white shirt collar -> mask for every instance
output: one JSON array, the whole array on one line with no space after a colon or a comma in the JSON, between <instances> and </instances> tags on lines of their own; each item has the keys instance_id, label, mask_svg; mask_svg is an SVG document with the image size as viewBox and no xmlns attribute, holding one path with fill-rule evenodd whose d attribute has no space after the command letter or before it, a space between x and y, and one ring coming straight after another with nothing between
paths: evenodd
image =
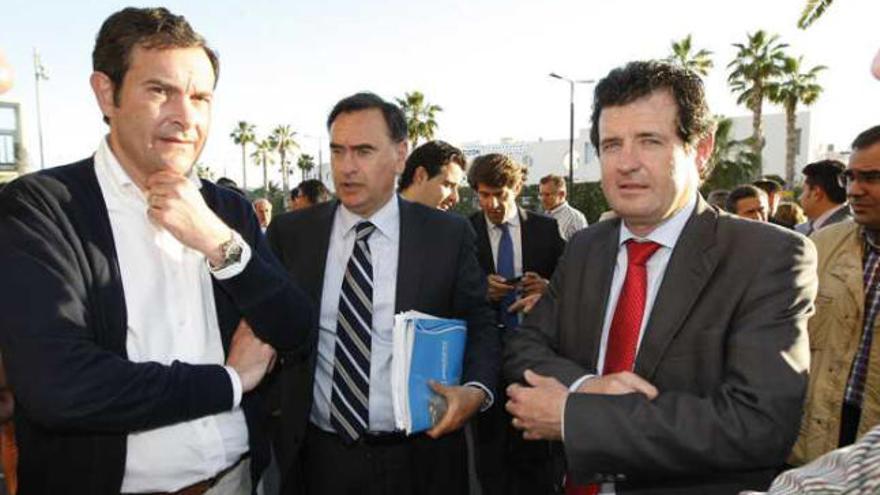
<instances>
[{"instance_id":1,"label":"white shirt collar","mask_svg":"<svg viewBox=\"0 0 880 495\"><path fill-rule=\"evenodd\" d=\"M812 223L812 229L817 230L823 226L828 220L831 216L835 214L843 208L848 207L848 203L845 202L837 206L828 210L824 213L815 219Z\"/></svg>"},{"instance_id":2,"label":"white shirt collar","mask_svg":"<svg viewBox=\"0 0 880 495\"><path fill-rule=\"evenodd\" d=\"M515 228L515 229L520 227L520 222L519 207L517 206L509 211L506 218L504 219L504 223L507 223L509 228ZM493 223L484 212L484 217L487 225L496 229L500 230L500 226Z\"/></svg>"},{"instance_id":3,"label":"white shirt collar","mask_svg":"<svg viewBox=\"0 0 880 495\"><path fill-rule=\"evenodd\" d=\"M621 225L619 241L619 245L623 245L628 239L634 239L652 241L671 249L675 246L688 220L692 214L697 204L697 193L695 193L684 207L682 208L671 217L663 222L645 237L641 237L637 236L630 231L622 220Z\"/></svg>"},{"instance_id":4,"label":"white shirt collar","mask_svg":"<svg viewBox=\"0 0 880 495\"><path fill-rule=\"evenodd\" d=\"M136 185L116 157L109 145L109 134L100 140L94 156L96 171L104 176L107 180L107 184L110 188L109 193L116 198L126 198L146 205L146 195ZM201 182L198 177L193 166L186 177L201 189Z\"/></svg>"},{"instance_id":5,"label":"white shirt collar","mask_svg":"<svg viewBox=\"0 0 880 495\"><path fill-rule=\"evenodd\" d=\"M371 222L381 234L390 240L396 242L399 236L399 203L397 194L393 194L389 200L382 207L366 219L348 210L344 205L340 203L339 210L339 220L341 223L343 237L349 235L357 224L362 221L366 220Z\"/></svg>"},{"instance_id":6,"label":"white shirt collar","mask_svg":"<svg viewBox=\"0 0 880 495\"><path fill-rule=\"evenodd\" d=\"M548 211L547 210L547 214L551 215L562 209L568 204L567 201L562 201L561 203L554 208Z\"/></svg>"}]
</instances>

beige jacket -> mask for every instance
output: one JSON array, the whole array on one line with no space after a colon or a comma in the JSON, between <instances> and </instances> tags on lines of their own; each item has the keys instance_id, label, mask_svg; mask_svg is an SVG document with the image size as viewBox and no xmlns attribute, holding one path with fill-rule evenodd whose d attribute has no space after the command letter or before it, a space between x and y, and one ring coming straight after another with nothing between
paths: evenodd
<instances>
[{"instance_id":1,"label":"beige jacket","mask_svg":"<svg viewBox=\"0 0 880 495\"><path fill-rule=\"evenodd\" d=\"M861 337L865 309L863 279L863 239L859 225L849 220L823 229L812 236L818 251L819 290L816 302L816 310L808 325L811 352L810 381L799 437L791 454L790 463L794 465L804 464L838 447L842 403L846 384ZM869 367L858 434L862 435L880 422L880 321L877 317L873 330L874 334L869 359Z\"/></svg>"}]
</instances>

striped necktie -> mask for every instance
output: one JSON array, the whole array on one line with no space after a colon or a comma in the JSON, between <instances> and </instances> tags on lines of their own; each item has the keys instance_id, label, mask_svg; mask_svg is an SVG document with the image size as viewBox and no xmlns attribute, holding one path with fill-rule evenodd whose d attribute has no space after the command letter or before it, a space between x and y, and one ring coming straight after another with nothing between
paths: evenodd
<instances>
[{"instance_id":1,"label":"striped necktie","mask_svg":"<svg viewBox=\"0 0 880 495\"><path fill-rule=\"evenodd\" d=\"M373 276L370 249L367 240L376 229L372 223L364 221L357 224L355 245L345 271L338 308L333 378L330 408L331 424L342 438L349 443L357 440L369 426L369 389L373 292Z\"/></svg>"}]
</instances>

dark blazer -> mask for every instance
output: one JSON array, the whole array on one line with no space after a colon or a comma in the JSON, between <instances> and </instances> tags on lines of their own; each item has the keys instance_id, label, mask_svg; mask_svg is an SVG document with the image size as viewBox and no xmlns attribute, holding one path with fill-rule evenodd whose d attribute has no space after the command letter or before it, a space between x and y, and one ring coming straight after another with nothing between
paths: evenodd
<instances>
[{"instance_id":1,"label":"dark blazer","mask_svg":"<svg viewBox=\"0 0 880 495\"><path fill-rule=\"evenodd\" d=\"M802 236L772 225L739 219L713 209L700 199L673 251L649 318L635 363L635 373L657 386L660 395L651 402L640 394L615 395L570 394L565 405L564 454L574 481L581 484L621 474L626 479L616 485L617 493L734 493L747 489L765 489L783 463L797 435L807 379L809 354L806 326L816 292L816 254L813 245ZM597 223L572 237L548 291L519 328L505 336L504 374L509 380L520 380L525 369L556 377L567 387L584 374L595 373L608 294L618 249L620 219Z\"/></svg>"},{"instance_id":2,"label":"dark blazer","mask_svg":"<svg viewBox=\"0 0 880 495\"><path fill-rule=\"evenodd\" d=\"M551 277L565 246L565 241L560 237L557 220L546 215L518 208L521 226L522 264L523 272L534 271L547 280ZM480 265L486 274L496 273L485 216L482 212L478 211L470 216L470 220L477 235L477 243Z\"/></svg>"},{"instance_id":3,"label":"dark blazer","mask_svg":"<svg viewBox=\"0 0 880 495\"><path fill-rule=\"evenodd\" d=\"M442 317L466 319L468 326L468 339L465 353L462 382L478 381L490 390L495 390L500 366L500 338L494 325L494 316L485 299L486 283L477 262L474 244L474 233L464 218L398 198L400 213L400 241L395 306L395 313L410 310L416 310ZM267 233L270 245L293 278L302 283L316 307L320 306L327 253L335 213L339 203L335 201L275 217ZM285 493L294 492L301 483L301 474L298 470L299 453L311 409L315 360L313 354L308 360L284 367L281 379L282 437L281 468ZM312 325L317 329L320 311L314 315Z\"/></svg>"},{"instance_id":4,"label":"dark blazer","mask_svg":"<svg viewBox=\"0 0 880 495\"><path fill-rule=\"evenodd\" d=\"M0 337L8 374L16 395L16 432L20 450L19 474L20 494L119 494L124 472L127 434L231 410L232 387L228 374L221 365L195 365L179 362L166 366L153 362L134 363L126 359L127 316L116 251L107 211L96 177L92 158L81 162L22 177L4 189L0 197L0 268L4 282L0 291ZM313 311L304 293L291 282L266 245L249 202L239 195L203 180L201 191L209 207L249 243L254 256L240 275L224 281L213 280L218 320L225 353L240 319L246 318L258 336L284 353L302 352L312 338L309 325ZM268 461L268 442L262 428L263 410L259 396L244 393L241 405L248 423L253 476L254 481Z\"/></svg>"}]
</instances>

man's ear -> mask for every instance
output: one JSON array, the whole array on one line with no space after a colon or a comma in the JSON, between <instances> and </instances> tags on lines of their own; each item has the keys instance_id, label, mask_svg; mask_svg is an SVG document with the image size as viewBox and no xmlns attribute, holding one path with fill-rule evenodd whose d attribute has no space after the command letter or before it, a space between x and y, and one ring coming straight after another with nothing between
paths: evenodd
<instances>
[{"instance_id":1,"label":"man's ear","mask_svg":"<svg viewBox=\"0 0 880 495\"><path fill-rule=\"evenodd\" d=\"M395 170L397 175L402 174L405 167L405 162L407 157L408 151L408 141L405 139L396 144L397 158L397 162L395 165Z\"/></svg>"},{"instance_id":2,"label":"man's ear","mask_svg":"<svg viewBox=\"0 0 880 495\"><path fill-rule=\"evenodd\" d=\"M714 137L714 129L704 137L700 139L696 145L695 153L696 151L695 161L700 177L706 180L705 173L714 149L715 135Z\"/></svg>"},{"instance_id":3,"label":"man's ear","mask_svg":"<svg viewBox=\"0 0 880 495\"><path fill-rule=\"evenodd\" d=\"M412 179L413 184L420 184L428 180L429 180L429 175L425 167L421 166L416 166L413 176L413 181Z\"/></svg>"},{"instance_id":4,"label":"man's ear","mask_svg":"<svg viewBox=\"0 0 880 495\"><path fill-rule=\"evenodd\" d=\"M105 118L112 118L116 108L114 97L114 93L115 85L105 73L96 71L91 75L89 80L99 106Z\"/></svg>"}]
</instances>

